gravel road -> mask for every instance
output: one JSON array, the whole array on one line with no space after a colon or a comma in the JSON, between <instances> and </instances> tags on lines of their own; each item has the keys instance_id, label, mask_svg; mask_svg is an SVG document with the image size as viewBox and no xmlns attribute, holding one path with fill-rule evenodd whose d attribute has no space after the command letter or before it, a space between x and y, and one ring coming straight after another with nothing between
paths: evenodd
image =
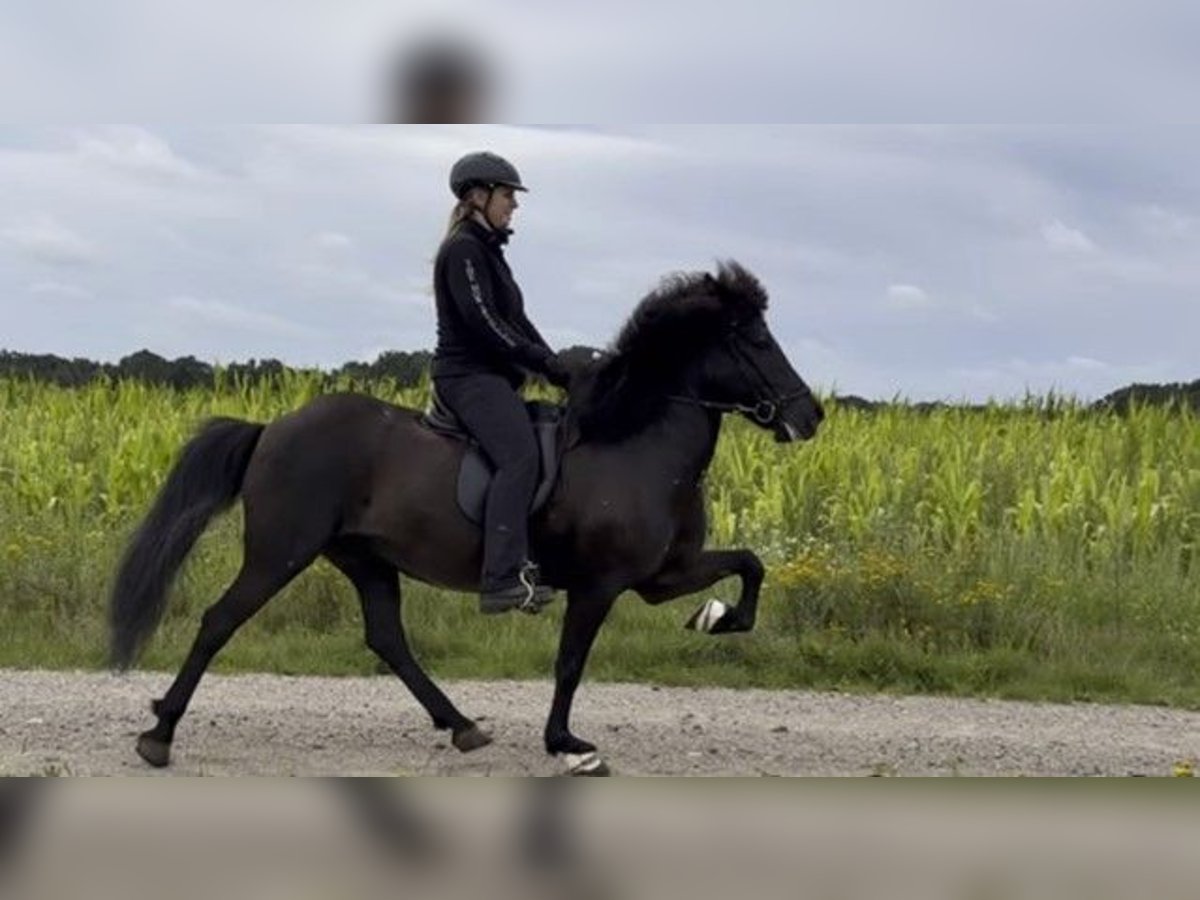
<instances>
[{"instance_id":1,"label":"gravel road","mask_svg":"<svg viewBox=\"0 0 1200 900\"><path fill-rule=\"evenodd\" d=\"M841 776L892 775L1158 776L1171 774L1177 764L1200 757L1200 713L1149 707L1041 704L920 697L867 696L797 691L743 691L584 683L576 699L574 733L595 742L617 775L720 775ZM452 749L445 733L435 732L404 688L391 677L337 679L302 677L207 675L177 736L170 775L550 775L560 766L542 751L540 737L553 686L548 682L446 682L448 696L496 737L494 744L465 756ZM172 676L161 673L107 673L0 671L0 774L157 775L133 753L134 735L153 724L147 702L164 691Z\"/></svg>"}]
</instances>

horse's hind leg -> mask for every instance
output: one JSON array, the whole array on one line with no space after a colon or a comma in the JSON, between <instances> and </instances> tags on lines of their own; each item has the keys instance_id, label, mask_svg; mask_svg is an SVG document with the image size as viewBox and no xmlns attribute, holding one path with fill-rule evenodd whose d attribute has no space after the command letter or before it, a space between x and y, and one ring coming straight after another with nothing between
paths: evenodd
<instances>
[{"instance_id":1,"label":"horse's hind leg","mask_svg":"<svg viewBox=\"0 0 1200 900\"><path fill-rule=\"evenodd\" d=\"M451 729L453 745L463 753L488 745L492 739L471 720L464 716L432 681L416 661L406 640L401 619L399 575L395 567L360 548L342 544L326 553L329 560L351 580L359 594L364 617L366 643L395 673L429 714L436 729Z\"/></svg>"},{"instance_id":2,"label":"horse's hind leg","mask_svg":"<svg viewBox=\"0 0 1200 900\"><path fill-rule=\"evenodd\" d=\"M248 558L232 584L219 601L204 613L196 639L177 677L163 698L154 702L151 707L158 718L157 726L139 736L136 752L147 762L156 767L168 766L174 733L207 666L238 629L315 558L315 553L307 559L271 565Z\"/></svg>"}]
</instances>

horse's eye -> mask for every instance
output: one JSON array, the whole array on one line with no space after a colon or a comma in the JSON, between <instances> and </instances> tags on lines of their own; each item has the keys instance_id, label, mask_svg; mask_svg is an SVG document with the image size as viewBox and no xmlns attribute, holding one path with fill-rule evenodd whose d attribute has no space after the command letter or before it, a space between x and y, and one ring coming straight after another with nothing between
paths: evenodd
<instances>
[{"instance_id":1,"label":"horse's eye","mask_svg":"<svg viewBox=\"0 0 1200 900\"><path fill-rule=\"evenodd\" d=\"M746 328L743 333L748 342L757 347L765 347L769 345L770 341L770 335L769 331L764 324L757 324Z\"/></svg>"}]
</instances>

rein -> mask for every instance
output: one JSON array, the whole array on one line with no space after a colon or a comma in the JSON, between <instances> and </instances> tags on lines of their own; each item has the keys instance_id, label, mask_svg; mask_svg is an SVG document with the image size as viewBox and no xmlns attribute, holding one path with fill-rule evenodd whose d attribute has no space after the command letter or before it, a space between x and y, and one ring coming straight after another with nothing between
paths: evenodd
<instances>
[{"instance_id":1,"label":"rein","mask_svg":"<svg viewBox=\"0 0 1200 900\"><path fill-rule=\"evenodd\" d=\"M780 409L793 400L803 395L805 391L797 391L790 394L762 400L752 406L738 403L713 401L686 395L669 395L667 400L689 404L722 412L736 412L745 414L762 426L772 425L778 417Z\"/></svg>"},{"instance_id":2,"label":"rein","mask_svg":"<svg viewBox=\"0 0 1200 900\"><path fill-rule=\"evenodd\" d=\"M781 411L788 403L809 393L805 387L788 394L766 398L752 405L730 402L714 401L688 395L669 395L667 400L685 403L722 412L738 412L746 415L761 426L769 426L776 421ZM752 359L747 360L731 340L726 340L727 349L735 364L745 372L751 370L761 383L770 383Z\"/></svg>"}]
</instances>

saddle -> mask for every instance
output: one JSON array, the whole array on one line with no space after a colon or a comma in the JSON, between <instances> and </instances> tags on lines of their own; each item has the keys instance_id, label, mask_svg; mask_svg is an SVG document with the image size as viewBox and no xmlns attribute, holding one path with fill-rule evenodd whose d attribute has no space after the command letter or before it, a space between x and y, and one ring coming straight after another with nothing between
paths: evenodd
<instances>
[{"instance_id":1,"label":"saddle","mask_svg":"<svg viewBox=\"0 0 1200 900\"><path fill-rule=\"evenodd\" d=\"M457 502L464 515L474 524L483 525L487 492L493 476L493 468L477 442L471 437L455 414L443 402L436 391L432 389L430 405L421 419L421 424L439 434L465 441L468 445L460 467L457 483ZM564 411L563 407L540 401L527 401L525 405L533 425L539 453L539 479L530 510L530 517L544 507L549 498L557 479L560 460L560 428Z\"/></svg>"}]
</instances>

